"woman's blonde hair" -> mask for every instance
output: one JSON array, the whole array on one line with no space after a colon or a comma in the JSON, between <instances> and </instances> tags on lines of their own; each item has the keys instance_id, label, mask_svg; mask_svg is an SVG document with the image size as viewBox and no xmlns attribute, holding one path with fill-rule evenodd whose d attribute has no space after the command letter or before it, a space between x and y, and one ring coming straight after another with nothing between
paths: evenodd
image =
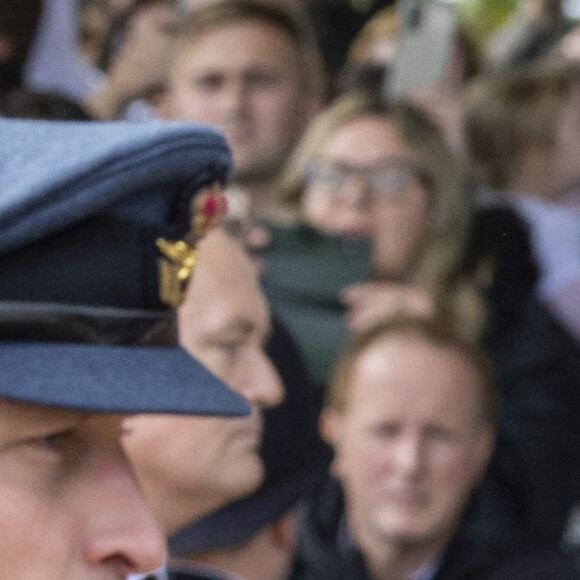
<instances>
[{"instance_id":1,"label":"woman's blonde hair","mask_svg":"<svg viewBox=\"0 0 580 580\"><path fill-rule=\"evenodd\" d=\"M462 271L473 218L472 200L467 190L462 169L451 149L447 144L440 129L419 109L407 102L388 102L375 94L349 94L340 98L315 119L298 145L281 177L281 193L296 218L300 213L300 199L305 187L307 171L310 163L315 159L333 133L339 128L361 117L376 116L391 122L414 154L429 194L433 202L433 214L430 228L426 235L423 251L411 276L405 281L427 290L434 298L444 313L456 313L466 325L466 335L478 336L483 323L483 306L481 300L474 291L471 283L463 279Z\"/></svg>"},{"instance_id":2,"label":"woman's blonde hair","mask_svg":"<svg viewBox=\"0 0 580 580\"><path fill-rule=\"evenodd\" d=\"M347 62L352 63L365 63L373 60L373 48L375 44L381 41L391 42L394 44L398 41L401 25L401 19L399 14L394 6L390 5L382 9L373 16L358 33L350 45L347 55Z\"/></svg>"}]
</instances>

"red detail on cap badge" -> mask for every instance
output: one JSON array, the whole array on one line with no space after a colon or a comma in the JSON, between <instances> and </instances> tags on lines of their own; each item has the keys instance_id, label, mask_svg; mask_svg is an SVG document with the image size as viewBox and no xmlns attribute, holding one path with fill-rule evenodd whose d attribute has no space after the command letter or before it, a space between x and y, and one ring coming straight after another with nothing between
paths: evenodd
<instances>
[{"instance_id":1,"label":"red detail on cap badge","mask_svg":"<svg viewBox=\"0 0 580 580\"><path fill-rule=\"evenodd\" d=\"M215 183L212 187L198 194L194 202L194 216L193 220L192 237L196 240L202 237L210 230L218 225L227 211L227 200L223 193L222 185Z\"/></svg>"},{"instance_id":2,"label":"red detail on cap badge","mask_svg":"<svg viewBox=\"0 0 580 580\"><path fill-rule=\"evenodd\" d=\"M221 221L227 210L227 201L223 193L222 184L216 183L210 187L198 193L193 201L191 210L192 216L191 229L184 240L167 240L161 237L156 241L160 254L159 263L160 300L175 309L183 302L194 269L196 264L198 255L197 242Z\"/></svg>"}]
</instances>

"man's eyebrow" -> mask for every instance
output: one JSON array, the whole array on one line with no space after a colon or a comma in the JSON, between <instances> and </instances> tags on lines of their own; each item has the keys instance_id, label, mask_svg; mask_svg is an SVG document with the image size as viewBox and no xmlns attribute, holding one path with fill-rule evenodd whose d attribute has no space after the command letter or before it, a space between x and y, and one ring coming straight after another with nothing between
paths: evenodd
<instances>
[{"instance_id":1,"label":"man's eyebrow","mask_svg":"<svg viewBox=\"0 0 580 580\"><path fill-rule=\"evenodd\" d=\"M280 67L271 66L263 65L252 65L244 70L241 76L246 80L250 79L259 78L265 77L269 79L277 79L284 78L285 71Z\"/></svg>"},{"instance_id":2,"label":"man's eyebrow","mask_svg":"<svg viewBox=\"0 0 580 580\"><path fill-rule=\"evenodd\" d=\"M190 75L190 79L195 82L202 82L210 80L213 81L222 81L225 76L223 72L217 70L209 69L208 70L200 71L195 72Z\"/></svg>"}]
</instances>

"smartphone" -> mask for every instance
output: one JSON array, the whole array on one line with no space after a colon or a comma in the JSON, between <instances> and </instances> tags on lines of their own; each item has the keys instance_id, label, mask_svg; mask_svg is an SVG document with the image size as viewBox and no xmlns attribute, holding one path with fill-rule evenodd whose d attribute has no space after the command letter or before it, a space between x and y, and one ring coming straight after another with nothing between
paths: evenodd
<instances>
[{"instance_id":1,"label":"smartphone","mask_svg":"<svg viewBox=\"0 0 580 580\"><path fill-rule=\"evenodd\" d=\"M274 314L282 320L295 339L314 383L320 386L327 384L330 371L346 341L347 335L344 314L344 307L340 299L340 292L350 285L368 280L370 276L371 252L371 241L323 235L306 226L284 228L271 228L271 244L259 254L264 263L263 284Z\"/></svg>"},{"instance_id":2,"label":"smartphone","mask_svg":"<svg viewBox=\"0 0 580 580\"><path fill-rule=\"evenodd\" d=\"M397 9L401 17L402 26L397 46L392 70L385 80L384 93L388 98L395 99L403 97L420 87L441 83L448 77L457 37L457 14L454 5L436 0L399 0Z\"/></svg>"}]
</instances>

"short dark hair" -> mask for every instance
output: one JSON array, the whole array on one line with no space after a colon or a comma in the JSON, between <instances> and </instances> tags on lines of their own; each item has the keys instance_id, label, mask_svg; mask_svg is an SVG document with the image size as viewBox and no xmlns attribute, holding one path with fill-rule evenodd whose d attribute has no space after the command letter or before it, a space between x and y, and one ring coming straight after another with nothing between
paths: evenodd
<instances>
[{"instance_id":1,"label":"short dark hair","mask_svg":"<svg viewBox=\"0 0 580 580\"><path fill-rule=\"evenodd\" d=\"M440 319L427 319L416 317L400 316L383 321L354 337L344 350L335 368L325 400L326 405L341 412L346 408L348 391L354 369L362 354L379 340L404 337L414 337L439 347L452 349L468 360L477 375L482 404L479 414L485 423L496 425L499 412L499 392L493 374L491 364L483 353L471 342L466 340L453 330L451 325Z\"/></svg>"}]
</instances>

